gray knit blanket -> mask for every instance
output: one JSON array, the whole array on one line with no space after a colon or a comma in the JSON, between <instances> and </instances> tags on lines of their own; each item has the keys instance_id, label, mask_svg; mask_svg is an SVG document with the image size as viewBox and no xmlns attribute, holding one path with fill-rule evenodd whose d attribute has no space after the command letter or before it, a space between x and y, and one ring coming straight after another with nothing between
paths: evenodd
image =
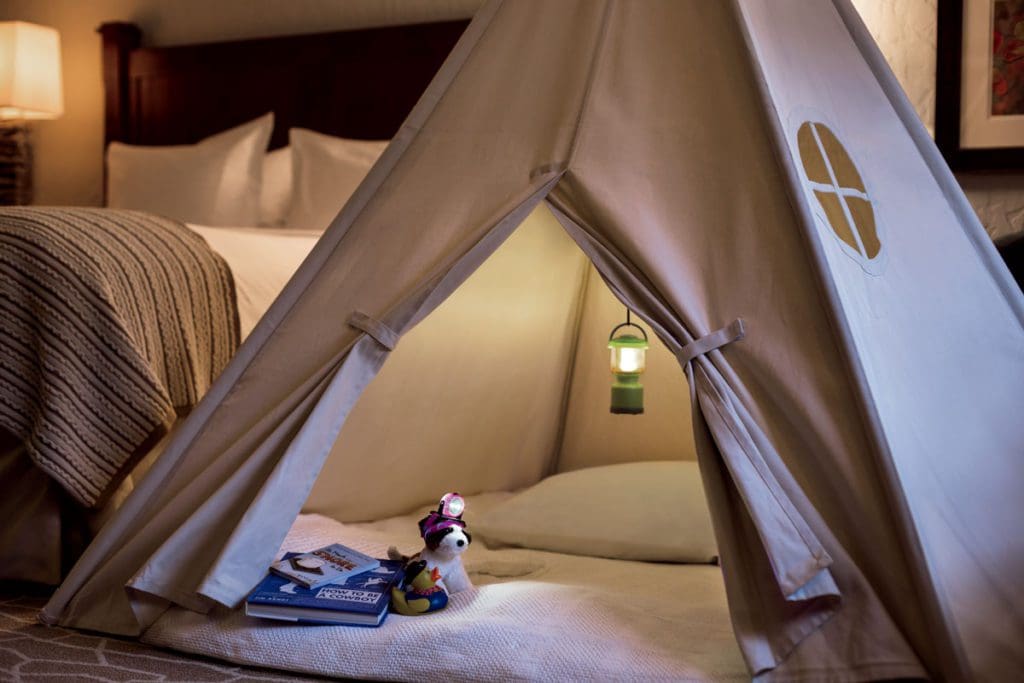
<instances>
[{"instance_id":1,"label":"gray knit blanket","mask_svg":"<svg viewBox=\"0 0 1024 683\"><path fill-rule=\"evenodd\" d=\"M35 463L63 486L81 504L92 507L102 504L138 459L162 437L176 418L195 405L238 348L239 330L233 280L227 264L200 237L178 222L140 212L104 209L16 207L0 209L0 426L22 440Z\"/></svg>"}]
</instances>

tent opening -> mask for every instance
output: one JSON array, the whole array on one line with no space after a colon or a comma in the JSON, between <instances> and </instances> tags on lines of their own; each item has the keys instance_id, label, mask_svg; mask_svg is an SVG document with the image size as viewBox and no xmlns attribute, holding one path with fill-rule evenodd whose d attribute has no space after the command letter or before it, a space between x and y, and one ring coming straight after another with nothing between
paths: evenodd
<instances>
[{"instance_id":1,"label":"tent opening","mask_svg":"<svg viewBox=\"0 0 1024 683\"><path fill-rule=\"evenodd\" d=\"M398 617L398 630L367 636L362 628L331 635L338 647L312 670L358 672L365 661L386 661L390 671L423 677L422 667L395 659L392 638L442 632L463 638L486 622L488 633L503 634L477 661L493 676L496 667L508 665L523 673L522 652L537 657L537 667L564 660L562 678L613 678L641 671L655 679L677 675L683 660L692 679L743 680L747 675L730 620L713 531L697 465L687 381L675 356L652 333L645 376L645 412L637 416L611 413L608 332L623 319L623 306L544 203L442 304L403 337L352 409L281 550L308 550L337 541L376 556L392 544L408 556L423 548L416 523L449 490L467 496L465 519L473 540L462 561L477 590L454 594L446 611L421 617ZM230 629L243 628L257 656L280 657L272 622L236 623L236 615L209 621L177 608L158 621L161 642L172 644L200 633L215 648L231 645Z\"/></svg>"},{"instance_id":2,"label":"tent opening","mask_svg":"<svg viewBox=\"0 0 1024 683\"><path fill-rule=\"evenodd\" d=\"M436 310L404 336L349 415L303 509L344 522L371 521L431 504L445 491L456 490L468 495L522 489L549 475L603 465L647 461L696 461L687 382L677 360L652 333L645 375L645 412L640 415L613 415L609 410L608 332L623 318L623 306L544 203L540 205L492 256Z\"/></svg>"}]
</instances>

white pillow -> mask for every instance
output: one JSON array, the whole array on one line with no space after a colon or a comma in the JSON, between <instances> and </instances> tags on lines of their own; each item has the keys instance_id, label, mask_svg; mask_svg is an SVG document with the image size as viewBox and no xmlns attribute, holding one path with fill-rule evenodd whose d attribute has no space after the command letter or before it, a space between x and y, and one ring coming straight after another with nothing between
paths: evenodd
<instances>
[{"instance_id":1,"label":"white pillow","mask_svg":"<svg viewBox=\"0 0 1024 683\"><path fill-rule=\"evenodd\" d=\"M286 220L292 197L292 155L290 147L283 147L268 153L263 157L262 170L262 183L260 197L260 225L273 227L284 225Z\"/></svg>"},{"instance_id":2,"label":"white pillow","mask_svg":"<svg viewBox=\"0 0 1024 683\"><path fill-rule=\"evenodd\" d=\"M289 228L324 231L337 215L387 146L388 141L371 141L353 140L330 136L304 129L292 128L289 133L292 152L294 194L286 223Z\"/></svg>"},{"instance_id":3,"label":"white pillow","mask_svg":"<svg viewBox=\"0 0 1024 683\"><path fill-rule=\"evenodd\" d=\"M471 530L490 547L515 546L571 554L643 561L706 563L715 560L717 549L697 464L688 461L626 463L585 469L554 475L523 491L482 515L471 520Z\"/></svg>"},{"instance_id":4,"label":"white pillow","mask_svg":"<svg viewBox=\"0 0 1024 683\"><path fill-rule=\"evenodd\" d=\"M137 146L114 142L107 149L108 193L107 205L111 207L144 210L186 222L208 225L255 226L260 220L260 194L263 158L273 127L273 113L268 113L260 118L207 138L193 145L157 146Z\"/></svg>"}]
</instances>

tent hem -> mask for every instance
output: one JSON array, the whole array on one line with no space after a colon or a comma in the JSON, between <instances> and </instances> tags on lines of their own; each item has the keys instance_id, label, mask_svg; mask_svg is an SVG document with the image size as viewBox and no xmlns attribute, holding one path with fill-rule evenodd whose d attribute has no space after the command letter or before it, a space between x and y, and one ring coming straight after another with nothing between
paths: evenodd
<instances>
[{"instance_id":1,"label":"tent hem","mask_svg":"<svg viewBox=\"0 0 1024 683\"><path fill-rule=\"evenodd\" d=\"M818 613L810 617L805 625L783 639L773 640L769 637L765 638L772 661L770 665L761 666L756 668L755 676L770 675L772 671L783 665L804 640L817 631L838 612L839 603L837 597ZM811 611L815 606L813 602L809 601L806 607L800 614L805 614ZM752 665L750 669L755 669Z\"/></svg>"},{"instance_id":2,"label":"tent hem","mask_svg":"<svg viewBox=\"0 0 1024 683\"><path fill-rule=\"evenodd\" d=\"M209 612L211 605L207 596L193 592L184 591L165 583L130 583L125 588L149 595L160 600L165 600L176 605L204 615ZM140 621L139 626L143 629L148 627Z\"/></svg>"},{"instance_id":3,"label":"tent hem","mask_svg":"<svg viewBox=\"0 0 1024 683\"><path fill-rule=\"evenodd\" d=\"M833 668L805 669L790 675L783 673L775 675L771 670L755 675L753 680L762 683L816 683L826 678L834 683L854 683L862 681L873 681L895 679L923 679L926 674L920 665L909 662L895 662L893 663L868 663L860 665L846 666L838 670Z\"/></svg>"}]
</instances>

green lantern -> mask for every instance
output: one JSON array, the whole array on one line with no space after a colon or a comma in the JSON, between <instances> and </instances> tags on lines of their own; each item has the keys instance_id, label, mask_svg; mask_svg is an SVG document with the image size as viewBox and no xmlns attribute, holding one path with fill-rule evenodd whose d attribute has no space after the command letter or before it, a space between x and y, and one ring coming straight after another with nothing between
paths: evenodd
<instances>
[{"instance_id":1,"label":"green lantern","mask_svg":"<svg viewBox=\"0 0 1024 683\"><path fill-rule=\"evenodd\" d=\"M627 308L627 321L615 327L609 336L608 347L611 352L611 371L613 375L610 412L616 414L643 414L643 387L640 382L640 378L646 367L646 351L649 345L646 331L641 327L631 322L629 310ZM637 329L643 337L630 334L615 335L621 330L628 327Z\"/></svg>"}]
</instances>

